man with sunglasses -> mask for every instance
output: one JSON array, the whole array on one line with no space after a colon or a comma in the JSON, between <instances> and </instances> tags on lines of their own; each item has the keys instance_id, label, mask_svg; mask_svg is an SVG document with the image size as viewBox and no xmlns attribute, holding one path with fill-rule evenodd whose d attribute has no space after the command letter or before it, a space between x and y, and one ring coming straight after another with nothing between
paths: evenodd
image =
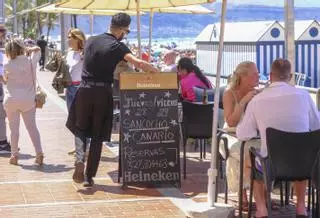
<instances>
[{"instance_id":1,"label":"man with sunglasses","mask_svg":"<svg viewBox=\"0 0 320 218\"><path fill-rule=\"evenodd\" d=\"M91 139L89 154L85 173L84 174L85 163L81 161L75 162L75 169L73 177L74 181L80 183L84 181L84 187L92 187L94 182L92 178L96 176L97 171L101 155L102 145L102 141L110 141L111 136L113 113L113 97L112 90L114 74L113 74L117 64L121 61L127 61L146 72L158 72L158 70L148 63L133 56L129 48L121 41L126 35L130 33L129 26L131 22L130 16L124 13L118 13L112 17L111 25L108 33L104 33L96 36L91 37L87 40L84 51L84 62L82 72L82 81L74 100L70 110L68 120L66 125L73 133L77 140L81 141L85 151L86 137Z\"/></svg>"},{"instance_id":2,"label":"man with sunglasses","mask_svg":"<svg viewBox=\"0 0 320 218\"><path fill-rule=\"evenodd\" d=\"M9 154L11 153L11 149L10 145L7 140L6 131L6 124L5 120L6 118L6 114L3 107L3 100L4 96L3 87L2 83L0 81L0 154ZM4 55L4 46L6 38L6 30L4 25L2 24L0 24L0 75L3 75Z\"/></svg>"}]
</instances>

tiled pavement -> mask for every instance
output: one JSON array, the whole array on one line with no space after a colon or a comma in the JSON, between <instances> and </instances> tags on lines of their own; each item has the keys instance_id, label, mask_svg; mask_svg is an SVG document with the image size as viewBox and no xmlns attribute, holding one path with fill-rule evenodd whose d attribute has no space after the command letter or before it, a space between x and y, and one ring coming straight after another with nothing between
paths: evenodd
<instances>
[{"instance_id":1,"label":"tiled pavement","mask_svg":"<svg viewBox=\"0 0 320 218\"><path fill-rule=\"evenodd\" d=\"M74 157L66 153L73 148L73 136L64 126L66 119L66 109L63 101L55 93L50 86L50 82L53 75L48 72L40 72L38 78L43 87L48 93L48 101L42 110L37 110L37 121L45 154L45 164L41 167L34 165L34 151L30 140L25 130L23 122L21 124L20 142L19 144L21 156L19 160L19 166L8 165L9 155L0 155L0 216L5 218L10 217L184 217L183 212L172 203L169 198L163 197L156 189L131 187L124 189L116 182L118 162L116 156L111 153L108 149L104 149L96 181L96 185L90 190L84 188L80 185L72 182L72 178Z\"/></svg>"},{"instance_id":2,"label":"tiled pavement","mask_svg":"<svg viewBox=\"0 0 320 218\"><path fill-rule=\"evenodd\" d=\"M17 208L0 208L1 216L2 217L23 217L23 218L28 217L36 218L51 217L59 218L62 217L79 217L83 218L92 217L115 217L119 218L136 217L146 218L159 217L184 217L183 213L168 200L150 200L146 201L133 201L127 202L123 201L115 202L107 202L81 203L74 204L70 203L69 204L53 205L48 206L46 205L32 206Z\"/></svg>"},{"instance_id":3,"label":"tiled pavement","mask_svg":"<svg viewBox=\"0 0 320 218\"><path fill-rule=\"evenodd\" d=\"M40 132L45 154L45 163L42 167L34 166L34 151L22 121L19 146L22 155L18 166L13 166L8 164L9 155L0 155L0 218L15 217L132 217L185 217L184 212L178 207L169 191L169 196L163 196L161 189L130 187L123 189L121 185L117 183L118 158L108 148L104 147L103 153L95 186L90 190L84 188L80 185L72 182L73 164L74 158L66 153L73 148L73 137L64 125L66 118L66 108L62 99L56 95L50 84L53 75L49 72L40 72L38 79L48 93L49 98L43 109L37 111L37 122ZM207 170L209 166L210 154L205 161L199 160L199 153L193 152L188 152L188 175L187 180L182 180L182 187L178 191L184 194L187 199L192 199L196 202L206 201L207 181Z\"/></svg>"}]
</instances>

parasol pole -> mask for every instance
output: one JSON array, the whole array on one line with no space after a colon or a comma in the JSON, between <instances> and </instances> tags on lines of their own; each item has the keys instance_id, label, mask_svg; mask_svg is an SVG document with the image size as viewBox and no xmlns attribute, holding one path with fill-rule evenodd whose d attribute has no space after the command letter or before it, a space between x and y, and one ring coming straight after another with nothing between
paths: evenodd
<instances>
[{"instance_id":1,"label":"parasol pole","mask_svg":"<svg viewBox=\"0 0 320 218\"><path fill-rule=\"evenodd\" d=\"M224 41L225 18L226 12L227 0L223 0L222 3L222 10L220 26L219 47L217 61L216 87L216 91L214 96L214 100L215 104L214 103L213 119L212 123L213 123L212 135L211 160L210 167L208 170L208 201L211 207L213 207L215 202L216 191L217 173L217 169L216 160L218 156L216 153L217 141L217 137L214 137L217 135L218 123L219 104L216 102L219 102L220 80L223 51Z\"/></svg>"},{"instance_id":2,"label":"parasol pole","mask_svg":"<svg viewBox=\"0 0 320 218\"><path fill-rule=\"evenodd\" d=\"M90 28L91 36L95 35L94 34L94 16L92 13L90 16Z\"/></svg>"},{"instance_id":3,"label":"parasol pole","mask_svg":"<svg viewBox=\"0 0 320 218\"><path fill-rule=\"evenodd\" d=\"M149 61L151 61L152 43L152 38L153 22L153 17L154 13L152 8L150 11L150 20L149 35Z\"/></svg>"},{"instance_id":4,"label":"parasol pole","mask_svg":"<svg viewBox=\"0 0 320 218\"><path fill-rule=\"evenodd\" d=\"M284 0L285 12L285 58L289 60L292 66L291 69L292 77L290 83L294 85L295 83L295 56L295 42L294 23L294 0Z\"/></svg>"},{"instance_id":5,"label":"parasol pole","mask_svg":"<svg viewBox=\"0 0 320 218\"><path fill-rule=\"evenodd\" d=\"M140 36L141 38L140 30L141 32L140 23L140 0L134 0L136 1L136 5L137 19L137 31L138 47L138 56L141 60L141 40Z\"/></svg>"}]
</instances>

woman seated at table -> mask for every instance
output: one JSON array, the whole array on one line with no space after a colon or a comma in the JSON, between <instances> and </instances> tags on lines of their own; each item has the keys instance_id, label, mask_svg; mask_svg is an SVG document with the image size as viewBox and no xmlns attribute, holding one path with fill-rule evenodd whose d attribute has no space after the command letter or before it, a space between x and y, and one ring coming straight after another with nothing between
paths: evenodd
<instances>
[{"instance_id":1,"label":"woman seated at table","mask_svg":"<svg viewBox=\"0 0 320 218\"><path fill-rule=\"evenodd\" d=\"M192 60L189 58L184 57L179 60L177 68L178 72L178 76L180 81L181 95L182 99L188 101L194 102L196 97L194 92L193 87L197 87L207 89L212 89L212 86L210 82L197 66L193 64Z\"/></svg>"},{"instance_id":2,"label":"woman seated at table","mask_svg":"<svg viewBox=\"0 0 320 218\"><path fill-rule=\"evenodd\" d=\"M225 122L225 128L232 127L236 127L242 118L247 104L259 91L254 88L258 86L259 80L259 75L258 70L255 63L248 61L246 61L239 64L236 68L233 74L227 89L224 93L223 98L223 102ZM231 136L227 136L228 138L229 156L227 160L226 172L229 191L238 192L239 188L240 156L240 147L241 143L235 138ZM248 210L248 201L246 193L246 188L249 187L250 175L250 162L248 148L250 146L245 146L245 160L244 181L243 204L243 211ZM260 147L260 141L256 140L248 142L251 146Z\"/></svg>"}]
</instances>

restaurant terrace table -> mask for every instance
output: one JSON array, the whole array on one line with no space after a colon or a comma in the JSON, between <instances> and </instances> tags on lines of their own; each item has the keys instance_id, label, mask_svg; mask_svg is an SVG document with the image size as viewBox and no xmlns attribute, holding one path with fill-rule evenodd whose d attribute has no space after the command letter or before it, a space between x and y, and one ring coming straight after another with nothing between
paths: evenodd
<instances>
[{"instance_id":1,"label":"restaurant terrace table","mask_svg":"<svg viewBox=\"0 0 320 218\"><path fill-rule=\"evenodd\" d=\"M240 167L239 190L238 194L239 202L239 217L241 218L242 216L242 209L243 201L242 197L243 193L243 185L244 161L244 149L247 141L241 141L240 152ZM236 128L234 127L230 127L232 128L228 128L218 129L219 133L217 142L220 142L219 137L221 138L222 135L226 134L236 138ZM249 141L251 140L260 139L260 137L255 137L249 140ZM217 145L217 149L216 152L219 152L219 145ZM217 196L215 200L217 201ZM217 160L218 162L218 157Z\"/></svg>"}]
</instances>

